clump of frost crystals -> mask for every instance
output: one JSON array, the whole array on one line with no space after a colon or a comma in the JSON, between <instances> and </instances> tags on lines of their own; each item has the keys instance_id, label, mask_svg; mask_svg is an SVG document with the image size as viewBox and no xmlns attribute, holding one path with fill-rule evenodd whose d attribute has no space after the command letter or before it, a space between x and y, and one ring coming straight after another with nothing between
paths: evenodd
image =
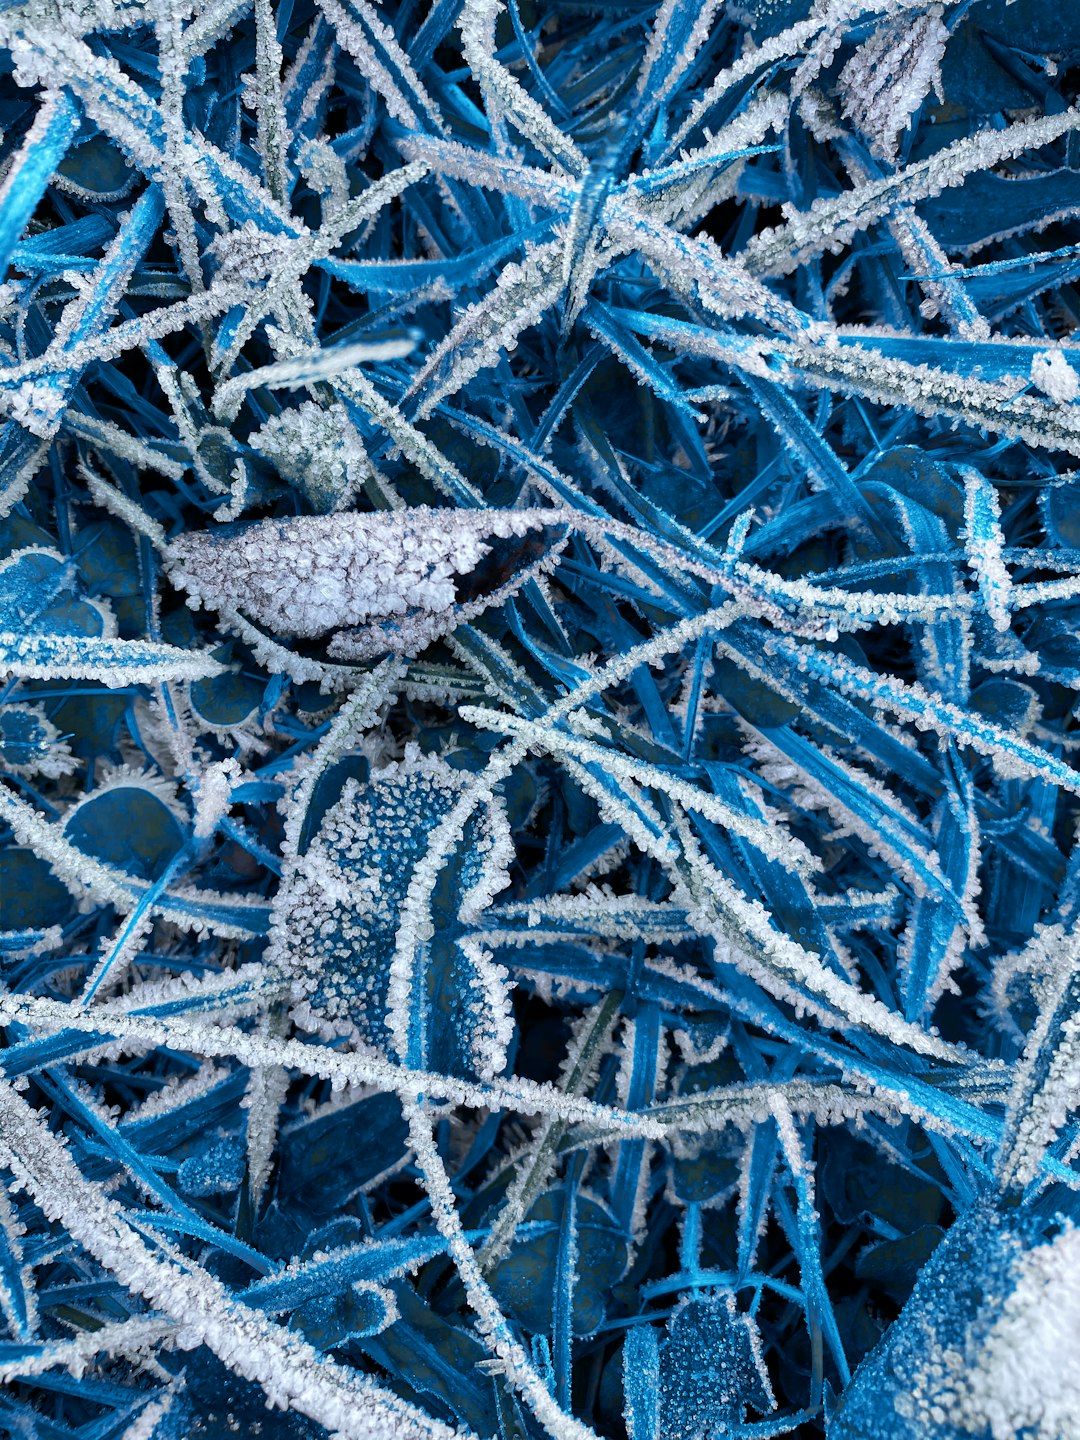
<instances>
[{"instance_id":1,"label":"clump of frost crystals","mask_svg":"<svg viewBox=\"0 0 1080 1440\"><path fill-rule=\"evenodd\" d=\"M844 113L858 127L880 159L896 160L899 136L934 87L941 97L941 63L949 33L942 21L940 9L934 8L924 15L906 16L900 21L881 26L862 44L840 73L838 88Z\"/></svg>"},{"instance_id":2,"label":"clump of frost crystals","mask_svg":"<svg viewBox=\"0 0 1080 1440\"><path fill-rule=\"evenodd\" d=\"M417 508L372 514L353 513L259 521L238 533L197 532L179 537L171 546L169 561L172 581L188 592L192 606L241 611L271 632L311 639L337 631L329 651L342 658L365 659L389 650L403 652L418 649L509 594L556 557L564 536L560 512L538 509L513 511Z\"/></svg>"},{"instance_id":3,"label":"clump of frost crystals","mask_svg":"<svg viewBox=\"0 0 1080 1440\"><path fill-rule=\"evenodd\" d=\"M270 418L251 438L252 447L271 463L282 477L298 488L317 511L322 513L335 510L354 493L369 469L361 443L344 407L340 402L324 407L310 400Z\"/></svg>"},{"instance_id":4,"label":"clump of frost crystals","mask_svg":"<svg viewBox=\"0 0 1080 1440\"><path fill-rule=\"evenodd\" d=\"M1034 354L1031 365L1031 380L1044 394L1061 403L1070 403L1080 397L1080 378L1060 350L1052 349Z\"/></svg>"}]
</instances>

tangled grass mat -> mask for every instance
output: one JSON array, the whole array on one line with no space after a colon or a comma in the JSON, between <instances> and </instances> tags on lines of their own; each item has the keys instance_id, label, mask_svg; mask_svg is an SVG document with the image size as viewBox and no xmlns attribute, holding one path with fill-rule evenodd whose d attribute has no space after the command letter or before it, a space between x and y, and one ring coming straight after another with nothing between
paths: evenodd
<instances>
[{"instance_id":1,"label":"tangled grass mat","mask_svg":"<svg viewBox=\"0 0 1080 1440\"><path fill-rule=\"evenodd\" d=\"M1080 1435L1080 853L1075 838L1080 792L1080 233L1080 4L985 0L0 0L0 1025L0 1431L18 1440L496 1440L758 1440L786 1434L842 1440L1076 1440Z\"/></svg>"}]
</instances>

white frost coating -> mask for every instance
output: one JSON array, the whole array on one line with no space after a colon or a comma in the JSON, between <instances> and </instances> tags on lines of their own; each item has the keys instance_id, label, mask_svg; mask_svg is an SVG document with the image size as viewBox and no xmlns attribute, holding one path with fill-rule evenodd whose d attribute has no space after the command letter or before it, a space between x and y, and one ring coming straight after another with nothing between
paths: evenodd
<instances>
[{"instance_id":1,"label":"white frost coating","mask_svg":"<svg viewBox=\"0 0 1080 1440\"><path fill-rule=\"evenodd\" d=\"M422 1093L430 1099L445 1099L474 1108L505 1108L517 1113L550 1115L567 1121L598 1124L662 1139L665 1130L645 1117L578 1096L570 1096L548 1085L517 1077L480 1083L429 1071L412 1070L378 1058L371 1052L349 1052L338 1048L250 1033L229 1025L129 1013L105 1005L92 1012L81 1012L72 1005L31 996L0 994L0 1023L22 1022L50 1032L67 1027L87 1034L87 1051L100 1050L103 1024L124 1048L172 1045L212 1058L232 1057L249 1066L275 1063L329 1080L335 1090L350 1085L369 1085L404 1095Z\"/></svg>"},{"instance_id":2,"label":"white frost coating","mask_svg":"<svg viewBox=\"0 0 1080 1440\"><path fill-rule=\"evenodd\" d=\"M703 43L709 38L719 0L707 0L698 6L691 31L677 48L672 46L669 32L676 17L681 18L682 7L673 0L663 0L655 20L636 88L638 96L645 97L658 108L662 98L667 96L696 57ZM654 73L666 53L668 62L665 72L659 75Z\"/></svg>"},{"instance_id":3,"label":"white frost coating","mask_svg":"<svg viewBox=\"0 0 1080 1440\"><path fill-rule=\"evenodd\" d=\"M278 1118L288 1090L289 1079L287 1071L281 1065L252 1066L242 1105L248 1113L246 1129L246 1148L248 1160L249 1181L254 1205L258 1207L271 1172L278 1132ZM268 1023L260 1016L260 1025Z\"/></svg>"},{"instance_id":4,"label":"white frost coating","mask_svg":"<svg viewBox=\"0 0 1080 1440\"><path fill-rule=\"evenodd\" d=\"M269 0L255 0L256 38L256 69L255 98L257 121L257 144L268 186L277 201L282 204L287 192L287 164L285 154L290 139L284 109L280 79L283 57L276 33L276 21Z\"/></svg>"},{"instance_id":5,"label":"white frost coating","mask_svg":"<svg viewBox=\"0 0 1080 1440\"><path fill-rule=\"evenodd\" d=\"M948 1394L938 1397L948 1421L973 1435L985 1435L988 1426L992 1440L1012 1440L1023 1433L1025 1440L1076 1440L1080 1428L1080 1231L1070 1225L1051 1243L1040 1245L1024 1254L1013 1271L1016 1282L990 1332L975 1352L964 1355Z\"/></svg>"},{"instance_id":6,"label":"white frost coating","mask_svg":"<svg viewBox=\"0 0 1080 1440\"><path fill-rule=\"evenodd\" d=\"M460 603L458 579L472 572L491 549L490 540L515 537L561 523L559 512L435 509L416 507L404 511L305 517L257 522L232 539L199 532L182 536L172 543L169 558L171 580L190 594L192 607L238 608L275 633L314 638L336 629L408 616L400 628L400 645L426 643L433 637L432 620L452 612L464 620L477 603ZM376 649L392 648L390 637Z\"/></svg>"},{"instance_id":7,"label":"white frost coating","mask_svg":"<svg viewBox=\"0 0 1080 1440\"><path fill-rule=\"evenodd\" d=\"M310 386L319 380L342 375L366 362L404 358L415 348L415 338L410 334L326 347L307 352L301 351L284 360L249 371L224 381L216 390L213 404L214 412L224 419L232 419L238 411L241 399L249 391L257 387L292 389Z\"/></svg>"},{"instance_id":8,"label":"white frost coating","mask_svg":"<svg viewBox=\"0 0 1080 1440\"><path fill-rule=\"evenodd\" d=\"M301 488L316 509L322 512L340 509L345 501L354 493L371 469L363 444L343 405L339 401L325 407L312 401L305 401L297 407L287 409L269 419L251 438L251 446L273 464L281 476Z\"/></svg>"},{"instance_id":9,"label":"white frost coating","mask_svg":"<svg viewBox=\"0 0 1080 1440\"><path fill-rule=\"evenodd\" d=\"M518 1391L553 1440L598 1440L594 1431L561 1408L512 1331L482 1273L475 1254L463 1230L452 1186L431 1132L431 1123L424 1110L413 1101L403 1101L402 1108L410 1128L410 1139L423 1174L435 1220L465 1288L467 1299L476 1317L478 1329L493 1359Z\"/></svg>"},{"instance_id":10,"label":"white frost coating","mask_svg":"<svg viewBox=\"0 0 1080 1440\"><path fill-rule=\"evenodd\" d=\"M404 670L404 662L390 658L371 670L337 711L327 732L307 758L298 761L292 773L297 784L280 804L285 823L285 836L282 849L285 860L293 860L297 854L302 827L316 782L328 767L361 739L366 731L376 724L380 708L391 699Z\"/></svg>"},{"instance_id":11,"label":"white frost coating","mask_svg":"<svg viewBox=\"0 0 1080 1440\"><path fill-rule=\"evenodd\" d=\"M978 471L966 468L963 473L965 492L964 509L968 560L977 580L980 594L995 629L1001 632L1009 630L1011 578L1002 557L1005 544L996 492L988 480Z\"/></svg>"},{"instance_id":12,"label":"white frost coating","mask_svg":"<svg viewBox=\"0 0 1080 1440\"><path fill-rule=\"evenodd\" d=\"M0 1311L13 1337L19 1340L27 1340L37 1332L38 1320L36 1292L32 1267L25 1262L22 1240L26 1228L19 1220L6 1189L0 1186L0 1228L3 1232L8 1253L8 1266L18 1274L16 1285L11 1284L8 1276L0 1271Z\"/></svg>"},{"instance_id":13,"label":"white frost coating","mask_svg":"<svg viewBox=\"0 0 1080 1440\"><path fill-rule=\"evenodd\" d=\"M655 219L686 232L714 206L732 197L743 171L744 159L731 159L747 148L761 145L770 131L782 134L790 109L787 97L778 91L764 91L755 96L747 106L697 148L680 153L679 160L628 178L627 190L630 195L647 194L649 211Z\"/></svg>"},{"instance_id":14,"label":"white frost coating","mask_svg":"<svg viewBox=\"0 0 1080 1440\"><path fill-rule=\"evenodd\" d=\"M167 1392L163 1398L146 1405L133 1422L124 1431L119 1440L152 1440L160 1423L172 1409L173 1395Z\"/></svg>"},{"instance_id":15,"label":"white frost coating","mask_svg":"<svg viewBox=\"0 0 1080 1440\"><path fill-rule=\"evenodd\" d=\"M2 398L3 405L9 417L41 439L51 439L56 423L66 404L66 397L64 392L45 382L39 383L27 380L13 390L5 393Z\"/></svg>"},{"instance_id":16,"label":"white frost coating","mask_svg":"<svg viewBox=\"0 0 1080 1440\"><path fill-rule=\"evenodd\" d=\"M372 617L405 613L409 608L442 609L454 603L453 576L474 567L486 550L475 529L450 525L424 532L400 522L396 513L323 519L314 517L257 523L236 539L221 539L200 533L182 537L172 544L172 578L197 601L240 604L271 630L311 638L341 625L360 624Z\"/></svg>"},{"instance_id":17,"label":"white frost coating","mask_svg":"<svg viewBox=\"0 0 1080 1440\"><path fill-rule=\"evenodd\" d=\"M844 113L864 133L874 151L885 160L895 160L899 136L933 87L941 97L941 62L949 32L942 22L940 9L936 7L926 14L883 25L862 45L840 73L838 87Z\"/></svg>"},{"instance_id":18,"label":"white frost coating","mask_svg":"<svg viewBox=\"0 0 1080 1440\"><path fill-rule=\"evenodd\" d=\"M7 1384L14 1380L44 1373L53 1368L63 1367L78 1380L91 1365L96 1356L107 1354L111 1357L146 1357L161 1343L166 1342L175 1328L174 1322L156 1315L134 1316L124 1321L102 1324L99 1329L78 1331L70 1338L54 1340L41 1348L40 1353L17 1355L0 1363L0 1384Z\"/></svg>"},{"instance_id":19,"label":"white frost coating","mask_svg":"<svg viewBox=\"0 0 1080 1440\"><path fill-rule=\"evenodd\" d=\"M736 810L717 797L668 774L659 768L614 748L599 745L557 729L476 706L461 706L461 717L482 728L489 728L521 736L535 749L555 756L570 755L586 763L596 764L626 785L636 782L667 793L686 808L745 838L770 859L807 879L818 872L818 862L802 843L783 828L775 814L763 820Z\"/></svg>"},{"instance_id":20,"label":"white frost coating","mask_svg":"<svg viewBox=\"0 0 1080 1440\"><path fill-rule=\"evenodd\" d=\"M868 182L842 194L816 199L806 212L796 212L788 204L783 207L787 224L760 231L747 245L742 255L747 268L756 275L784 275L826 250L836 252L853 237L900 204L910 204L935 196L945 189L962 185L969 174L991 169L1004 160L1049 143L1080 125L1080 112L1072 108L1061 113L1018 122L1002 130L989 129L964 138L892 174Z\"/></svg>"},{"instance_id":21,"label":"white frost coating","mask_svg":"<svg viewBox=\"0 0 1080 1440\"><path fill-rule=\"evenodd\" d=\"M1034 354L1031 365L1031 380L1041 391L1052 399L1061 403L1069 403L1080 397L1080 378L1060 350L1048 350Z\"/></svg>"},{"instance_id":22,"label":"white frost coating","mask_svg":"<svg viewBox=\"0 0 1080 1440\"><path fill-rule=\"evenodd\" d=\"M926 0L833 0L833 3L816 4L808 17L767 38L759 46L748 46L739 60L721 70L706 92L698 98L668 144L667 154L676 151L695 127L722 98L756 72L814 46L818 50L825 48L829 59L844 29L868 13L884 11L891 15L901 15L923 8ZM818 56L816 70L829 61Z\"/></svg>"},{"instance_id":23,"label":"white frost coating","mask_svg":"<svg viewBox=\"0 0 1080 1440\"><path fill-rule=\"evenodd\" d=\"M152 1249L127 1222L120 1206L81 1174L62 1143L7 1083L0 1083L0 1156L50 1219L61 1221L67 1232L125 1286L182 1323L178 1343L189 1349L205 1343L229 1368L263 1386L269 1405L296 1410L318 1421L343 1440L450 1440L459 1433L366 1379L324 1358L306 1342L235 1299L214 1276L159 1238Z\"/></svg>"},{"instance_id":24,"label":"white frost coating","mask_svg":"<svg viewBox=\"0 0 1080 1440\"><path fill-rule=\"evenodd\" d=\"M386 992L383 953L394 953L405 887L428 867L426 819L430 825L469 791L470 777L436 756L424 756L412 745L403 759L373 773L367 786L348 781L338 801L327 812L304 854L288 858L274 910L267 958L293 979L294 998L310 1003L310 1013L319 1027L360 1034L378 1048L404 1057L408 1052L414 1002L414 989L422 990L427 944L433 932L430 910L424 914L406 962L391 964ZM458 942L476 990L455 1020L464 1026L478 1075L489 1080L502 1071L513 1028L507 970L495 963L480 942ZM505 886L514 851L500 800L490 793L479 807L470 836L457 828L450 850L433 864L433 884L451 854L468 843L467 862L480 867L467 892L457 897L459 917L467 922ZM388 855L395 862L397 875L387 877Z\"/></svg>"},{"instance_id":25,"label":"white frost coating","mask_svg":"<svg viewBox=\"0 0 1080 1440\"><path fill-rule=\"evenodd\" d=\"M223 667L209 655L161 643L93 636L26 633L22 631L0 631L0 675L29 679L92 679L110 688L171 680L197 680L219 674Z\"/></svg>"},{"instance_id":26,"label":"white frost coating","mask_svg":"<svg viewBox=\"0 0 1080 1440\"><path fill-rule=\"evenodd\" d=\"M880 1114L895 1124L902 1113L921 1120L926 1113L907 1101L903 1108L888 1097L862 1089L851 1082L835 1084L798 1080L787 1082L753 1082L718 1087L654 1106L648 1113L650 1118L670 1125L672 1130L684 1135L718 1133L730 1125L746 1129L780 1115L781 1102L790 1116L811 1117L820 1125L838 1125L867 1114ZM935 1121L931 1116L928 1122L933 1129Z\"/></svg>"},{"instance_id":27,"label":"white frost coating","mask_svg":"<svg viewBox=\"0 0 1080 1440\"><path fill-rule=\"evenodd\" d=\"M1004 1186L1024 1185L1033 1179L1048 1148L1080 1098L1080 1015L1074 1009L1076 978L1080 964L1080 936L1059 924L1039 926L1023 950L999 962L993 990L1000 1009L1006 1010L1009 980L1024 973L1040 977L1037 988L1038 1014L1027 1035L1023 1056L1017 1065L1009 1099L1005 1134L999 1157L999 1182Z\"/></svg>"},{"instance_id":28,"label":"white frost coating","mask_svg":"<svg viewBox=\"0 0 1080 1440\"><path fill-rule=\"evenodd\" d=\"M884 1037L897 1046L909 1046L916 1052L955 1063L962 1052L910 1023L871 994L867 994L826 967L817 955L801 947L774 927L769 911L759 902L748 897L704 858L685 825L678 826L688 874L684 901L699 932L712 938L718 963L731 963L757 980L765 989L805 1011L815 1005L798 987L802 986L852 1022Z\"/></svg>"},{"instance_id":29,"label":"white frost coating","mask_svg":"<svg viewBox=\"0 0 1080 1440\"><path fill-rule=\"evenodd\" d=\"M385 101L388 111L408 129L431 128L443 129L443 123L438 110L429 97L403 49L398 43L393 32L379 17L377 11L363 0L352 0L348 8L335 0L320 0L320 8L334 28L337 43L352 56L364 76ZM402 80L400 86L377 54L375 43ZM423 120L414 112L414 103L423 111Z\"/></svg>"},{"instance_id":30,"label":"white frost coating","mask_svg":"<svg viewBox=\"0 0 1080 1440\"><path fill-rule=\"evenodd\" d=\"M2 747L4 768L10 773L24 778L37 774L50 779L57 779L78 769L79 763L71 753L69 746L42 707L33 703L5 703L4 714L6 720L23 720L27 731L32 730L36 733L25 742L24 758L21 762L15 758L17 751L11 741L12 730L10 726L5 727Z\"/></svg>"},{"instance_id":31,"label":"white frost coating","mask_svg":"<svg viewBox=\"0 0 1080 1440\"><path fill-rule=\"evenodd\" d=\"M1063 1024L1042 1086L1034 1095L1017 1128L1015 1148L1015 1179L1025 1181L1033 1179L1045 1153L1065 1123L1068 1115L1080 1105L1080 1016L1075 1015Z\"/></svg>"},{"instance_id":32,"label":"white frost coating","mask_svg":"<svg viewBox=\"0 0 1080 1440\"><path fill-rule=\"evenodd\" d=\"M1037 447L1059 447L1073 454L1080 454L1080 416L1076 411L1030 395L1016 393L1024 383L1019 376L1006 381L985 381L931 365L914 364L884 355L867 344L848 346L797 346L780 340L773 345L773 352L789 355L801 378L825 388L858 393L878 403L908 405L922 415L944 415L983 427L991 432L1016 436Z\"/></svg>"},{"instance_id":33,"label":"white frost coating","mask_svg":"<svg viewBox=\"0 0 1080 1440\"><path fill-rule=\"evenodd\" d=\"M207 764L199 776L195 805L194 834L196 838L207 838L213 834L220 820L227 815L230 807L232 786L239 783L242 772L238 761L232 757Z\"/></svg>"},{"instance_id":34,"label":"white frost coating","mask_svg":"<svg viewBox=\"0 0 1080 1440\"><path fill-rule=\"evenodd\" d=\"M503 7L498 0L468 0L462 7L459 23L463 50L467 63L485 95L488 106L502 111L515 128L553 162L576 174L582 174L587 168L585 157L574 142L560 130L544 109L497 59L496 24Z\"/></svg>"},{"instance_id":35,"label":"white frost coating","mask_svg":"<svg viewBox=\"0 0 1080 1440\"><path fill-rule=\"evenodd\" d=\"M0 816L12 829L20 843L33 847L77 900L89 894L127 914L145 897L152 911L190 931L214 933L222 938L249 938L260 933L257 923L244 924L244 911L258 911L261 903L240 895L224 896L211 891L177 887L160 895L152 894L152 885L85 854L67 840L59 826L46 820L7 786L0 784ZM224 920L215 912L219 907L228 910L232 920Z\"/></svg>"},{"instance_id":36,"label":"white frost coating","mask_svg":"<svg viewBox=\"0 0 1080 1440\"><path fill-rule=\"evenodd\" d=\"M425 418L441 400L460 391L480 370L495 365L503 354L516 348L519 335L537 323L555 302L565 285L562 270L564 245L561 239L538 246L527 244L522 262L509 264L501 271L493 289L480 301L467 307L413 378L405 398L419 397L417 416Z\"/></svg>"},{"instance_id":37,"label":"white frost coating","mask_svg":"<svg viewBox=\"0 0 1080 1440\"><path fill-rule=\"evenodd\" d=\"M477 1074L484 1078L492 1078L502 1072L506 1065L507 1049L514 1035L514 1020L511 998L513 987L509 982L509 971L503 966L495 963L492 954L474 937L465 937L459 943L460 950L468 961L481 995L471 1016L473 1022L469 1031L469 1046L471 1062Z\"/></svg>"}]
</instances>

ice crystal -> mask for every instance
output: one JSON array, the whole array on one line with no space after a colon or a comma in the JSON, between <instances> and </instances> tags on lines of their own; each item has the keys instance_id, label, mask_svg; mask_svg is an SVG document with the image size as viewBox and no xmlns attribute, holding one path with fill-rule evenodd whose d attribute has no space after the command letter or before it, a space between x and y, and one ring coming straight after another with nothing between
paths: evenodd
<instances>
[{"instance_id":1,"label":"ice crystal","mask_svg":"<svg viewBox=\"0 0 1080 1440\"><path fill-rule=\"evenodd\" d=\"M1075 1440L1080 1405L1080 747L1079 7L1024 0L552 0L16 0L0 9L0 1432L30 1439L704 1440L826 1434L833 1440Z\"/></svg>"}]
</instances>

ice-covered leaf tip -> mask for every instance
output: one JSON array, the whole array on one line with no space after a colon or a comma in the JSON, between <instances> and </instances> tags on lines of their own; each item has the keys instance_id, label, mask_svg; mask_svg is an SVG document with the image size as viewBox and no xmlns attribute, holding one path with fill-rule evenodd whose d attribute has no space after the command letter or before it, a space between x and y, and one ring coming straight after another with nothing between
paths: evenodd
<instances>
[{"instance_id":1,"label":"ice-covered leaf tip","mask_svg":"<svg viewBox=\"0 0 1080 1440\"><path fill-rule=\"evenodd\" d=\"M338 514L256 522L237 533L207 531L184 534L172 542L168 559L170 578L197 606L240 611L273 634L312 639L332 633L328 651L339 658L367 659L387 651L415 653L434 639L508 597L529 578L555 563L567 533L561 512L550 510L436 509L420 506L391 512Z\"/></svg>"}]
</instances>

